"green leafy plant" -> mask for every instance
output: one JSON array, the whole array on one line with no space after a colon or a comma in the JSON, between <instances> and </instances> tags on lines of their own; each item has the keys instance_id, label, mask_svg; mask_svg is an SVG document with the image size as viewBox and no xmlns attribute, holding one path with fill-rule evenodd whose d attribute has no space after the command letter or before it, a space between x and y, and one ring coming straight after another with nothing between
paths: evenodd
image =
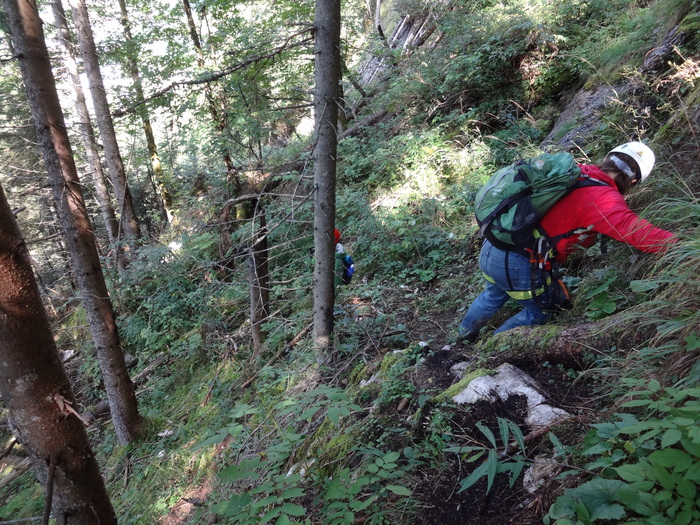
<instances>
[{"instance_id":1,"label":"green leafy plant","mask_svg":"<svg viewBox=\"0 0 700 525\"><path fill-rule=\"evenodd\" d=\"M482 463L471 472L469 476L461 480L459 492L466 490L475 484L484 476L487 480L487 494L491 489L497 474L506 472L510 473L509 485L512 487L524 468L529 463L521 452L525 450L523 433L513 421L498 417L499 436L502 444L500 452L495 435L488 427L479 422L475 425L487 439L492 447L484 446L449 447L445 451L461 454L467 463L473 463L483 458ZM510 442L511 434L519 448L520 452L511 457L506 455Z\"/></svg>"},{"instance_id":2,"label":"green leafy plant","mask_svg":"<svg viewBox=\"0 0 700 525\"><path fill-rule=\"evenodd\" d=\"M233 484L235 490L227 499L214 505L212 510L232 519L234 523L267 523L273 520L277 523L295 523L294 519L306 515L306 508L296 501L306 494L302 474L290 472L286 465L293 453L305 444L306 435L296 432L295 428L320 416L320 411L333 424L339 424L340 418L362 408L350 401L342 389L322 385L315 389L278 401L263 424L269 419L274 438L269 441L265 449L253 457L246 457L223 469L219 475L222 481ZM252 417L257 418L262 415L262 408L242 403L231 412L232 422L204 441L200 446L205 446L221 442L229 436L236 438L246 435L247 427L240 422Z\"/></svg>"},{"instance_id":3,"label":"green leafy plant","mask_svg":"<svg viewBox=\"0 0 700 525\"><path fill-rule=\"evenodd\" d=\"M599 285L585 294L585 298L590 301L586 307L586 316L592 320L597 320L608 316L616 312L618 308L618 301L624 297L614 289L614 285L619 278L616 273L606 277Z\"/></svg>"},{"instance_id":4,"label":"green leafy plant","mask_svg":"<svg viewBox=\"0 0 700 525\"><path fill-rule=\"evenodd\" d=\"M391 495L401 498L409 498L412 494L412 490L405 486L394 481L406 476L407 468L399 463L401 452L383 452L373 449L359 451L367 458L359 469L343 468L324 483L324 498L326 515L324 523L328 525L341 525L354 522L357 515L361 513L370 515L366 523L378 523L383 514L379 504Z\"/></svg>"},{"instance_id":5,"label":"green leafy plant","mask_svg":"<svg viewBox=\"0 0 700 525\"><path fill-rule=\"evenodd\" d=\"M242 460L236 465L232 465L224 469L220 474L222 480L233 483L243 480L251 482L258 482L252 489L232 495L228 501L214 505L212 510L232 519L234 523L267 523L275 519L277 524L291 523L294 518L306 515L306 508L292 501L305 495L306 491L298 485L302 478L299 474L277 473L263 477L265 472L277 472L279 465L279 457L265 458L256 457Z\"/></svg>"},{"instance_id":6,"label":"green leafy plant","mask_svg":"<svg viewBox=\"0 0 700 525\"><path fill-rule=\"evenodd\" d=\"M686 524L696 523L700 518L700 508L697 497L700 486L700 426L696 423L700 417L700 388L662 388L658 381L654 380L647 383L648 388L633 391L630 396L636 398L622 404L623 408L637 409L642 407L649 415L645 420L628 413L619 413L615 421L595 425L585 440L586 448L580 452L583 458L593 458L585 467L586 471L600 472L597 476L580 486L566 491L549 510L545 523L555 520L557 524L592 523L598 520L617 520L626 518L635 523L663 523ZM627 380L628 385L639 388L642 384L639 380Z\"/></svg>"}]
</instances>

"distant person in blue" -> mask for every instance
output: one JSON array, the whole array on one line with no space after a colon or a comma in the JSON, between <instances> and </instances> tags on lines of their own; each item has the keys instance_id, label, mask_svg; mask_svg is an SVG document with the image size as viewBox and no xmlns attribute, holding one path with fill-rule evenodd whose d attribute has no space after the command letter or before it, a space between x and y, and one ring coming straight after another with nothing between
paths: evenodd
<instances>
[{"instance_id":1,"label":"distant person in blue","mask_svg":"<svg viewBox=\"0 0 700 525\"><path fill-rule=\"evenodd\" d=\"M335 278L335 282L336 292L339 286L350 284L355 270L354 262L351 256L346 253L344 246L340 243L341 235L338 229L334 229L335 253L335 264L334 268Z\"/></svg>"}]
</instances>

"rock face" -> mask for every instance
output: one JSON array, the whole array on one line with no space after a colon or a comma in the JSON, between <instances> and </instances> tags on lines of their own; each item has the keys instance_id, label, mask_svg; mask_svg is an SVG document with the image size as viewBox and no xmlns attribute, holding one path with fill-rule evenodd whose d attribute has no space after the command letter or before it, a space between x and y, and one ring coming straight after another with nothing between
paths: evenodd
<instances>
[{"instance_id":1,"label":"rock face","mask_svg":"<svg viewBox=\"0 0 700 525\"><path fill-rule=\"evenodd\" d=\"M542 145L547 148L552 146L570 150L576 149L579 154L579 148L584 149L587 141L594 137L597 129L604 125L600 116L601 110L619 101L624 94L629 88L624 86L611 86L604 83L589 90L580 90L567 105L556 121L553 128L544 141Z\"/></svg>"},{"instance_id":2,"label":"rock face","mask_svg":"<svg viewBox=\"0 0 700 525\"><path fill-rule=\"evenodd\" d=\"M481 401L488 401L493 402L499 399L503 401L514 395L524 396L527 401L528 414L525 421L531 427L549 426L555 423L570 418L571 414L562 409L556 408L547 404L543 388L530 376L512 365L506 363L498 367L496 375L485 375L474 378L463 391L453 397L453 401L458 404L471 404Z\"/></svg>"}]
</instances>

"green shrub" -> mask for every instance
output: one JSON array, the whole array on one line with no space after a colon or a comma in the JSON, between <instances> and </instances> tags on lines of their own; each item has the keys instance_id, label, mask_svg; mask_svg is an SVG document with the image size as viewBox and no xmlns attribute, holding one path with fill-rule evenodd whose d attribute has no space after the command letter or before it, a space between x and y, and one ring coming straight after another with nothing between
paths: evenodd
<instances>
[{"instance_id":1,"label":"green shrub","mask_svg":"<svg viewBox=\"0 0 700 525\"><path fill-rule=\"evenodd\" d=\"M700 520L700 507L697 496L700 485L700 428L697 423L700 418L700 388L662 388L658 381L635 381L627 381L628 386L640 388L628 394L633 399L622 404L622 408L645 410L639 416L629 412L618 413L613 421L594 425L584 441L580 456L590 461L584 466L586 471L600 474L581 486L565 491L550 508L544 523L590 523L602 520L620 520L624 518L626 523L660 523L691 524Z\"/></svg>"}]
</instances>

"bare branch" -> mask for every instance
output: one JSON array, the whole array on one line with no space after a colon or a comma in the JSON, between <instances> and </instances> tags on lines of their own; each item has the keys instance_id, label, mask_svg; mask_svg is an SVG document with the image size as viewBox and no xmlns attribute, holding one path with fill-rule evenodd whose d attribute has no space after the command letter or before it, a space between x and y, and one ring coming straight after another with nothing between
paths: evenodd
<instances>
[{"instance_id":1,"label":"bare branch","mask_svg":"<svg viewBox=\"0 0 700 525\"><path fill-rule=\"evenodd\" d=\"M254 56L217 72L201 77L193 79L173 82L167 86L159 90L130 107L117 110L113 112L113 117L121 117L133 112L141 105L156 98L160 97L179 86L191 86L211 83L224 77L234 72L244 69L249 66L277 56L290 49L306 45L313 41L313 37L309 37L294 43L289 42L297 36L313 31L310 27L302 31L289 36L285 40L281 45L266 53Z\"/></svg>"}]
</instances>

